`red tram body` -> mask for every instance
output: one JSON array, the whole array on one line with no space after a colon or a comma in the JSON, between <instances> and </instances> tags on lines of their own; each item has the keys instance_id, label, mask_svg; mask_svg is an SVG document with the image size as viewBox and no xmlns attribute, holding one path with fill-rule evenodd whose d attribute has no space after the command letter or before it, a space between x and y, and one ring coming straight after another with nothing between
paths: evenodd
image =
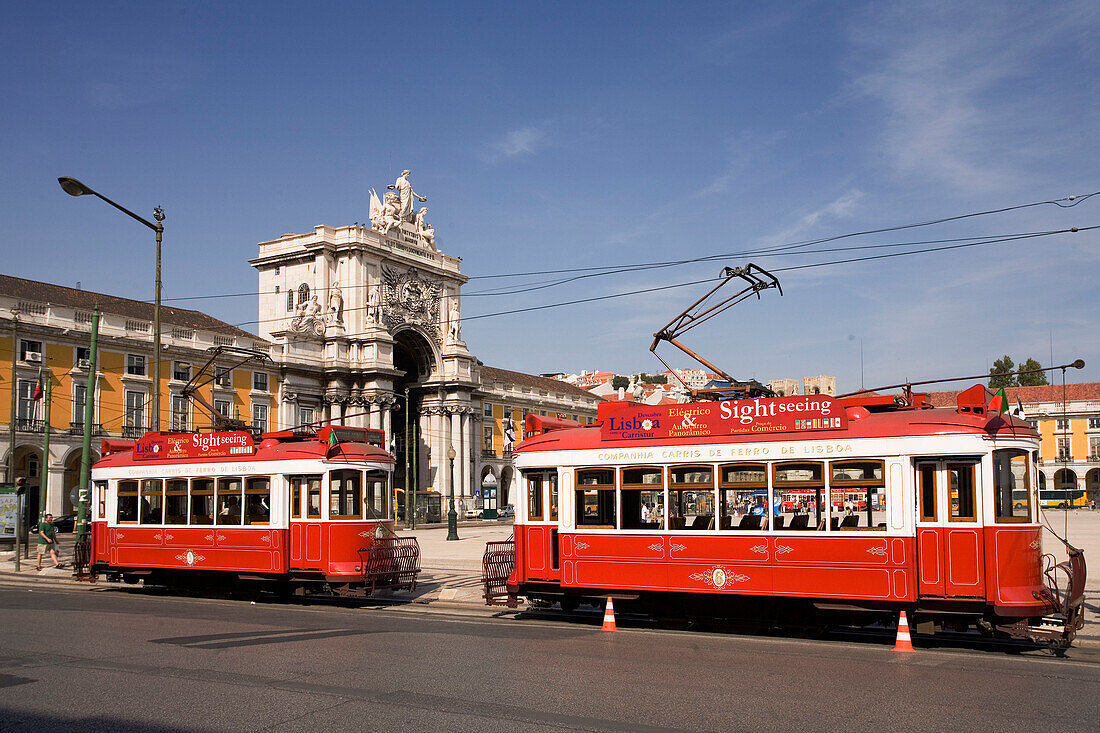
<instances>
[{"instance_id":1,"label":"red tram body","mask_svg":"<svg viewBox=\"0 0 1100 733\"><path fill-rule=\"evenodd\" d=\"M233 587L240 584L265 584L285 591L330 590L346 594L364 594L378 587L413 586L420 565L416 539L395 537L391 498L392 456L381 447L380 431L329 425L313 434L264 433L256 445L250 432L184 433L148 433L138 441L103 441L102 458L93 468L91 570L114 578L158 584Z\"/></svg>"},{"instance_id":2,"label":"red tram body","mask_svg":"<svg viewBox=\"0 0 1100 733\"><path fill-rule=\"evenodd\" d=\"M506 584L507 602L514 604L520 596L573 607L581 601L610 596L677 607L689 613L751 616L773 612L794 624L814 611L866 618L867 611L881 618L905 609L927 628L972 626L1024 638L1068 644L1080 625L1085 566L1079 550L1056 568L1043 554L1037 495L1038 435L1026 422L987 407L990 394L980 385L961 394L956 409L932 409L920 393L900 402L878 395L841 399L816 395L674 405L600 404L598 424L570 429L541 425L530 415L523 442L513 450L519 481L514 539L515 566Z\"/></svg>"}]
</instances>

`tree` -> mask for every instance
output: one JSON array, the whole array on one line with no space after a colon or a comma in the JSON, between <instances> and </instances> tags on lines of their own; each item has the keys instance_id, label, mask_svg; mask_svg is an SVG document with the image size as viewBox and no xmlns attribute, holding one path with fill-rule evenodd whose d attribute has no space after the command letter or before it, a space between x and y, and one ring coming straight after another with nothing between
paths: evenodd
<instances>
[{"instance_id":1,"label":"tree","mask_svg":"<svg viewBox=\"0 0 1100 733\"><path fill-rule=\"evenodd\" d=\"M628 377L619 375L615 375L613 379L611 384L612 388L617 390L621 388L625 389L629 387L630 381Z\"/></svg>"},{"instance_id":2,"label":"tree","mask_svg":"<svg viewBox=\"0 0 1100 733\"><path fill-rule=\"evenodd\" d=\"M1012 359L1006 354L1002 359L995 360L990 371L989 387L993 390L997 390L1004 387L1014 387L1019 385L1015 375L1003 375L1005 373L1014 371L1015 365Z\"/></svg>"},{"instance_id":3,"label":"tree","mask_svg":"<svg viewBox=\"0 0 1100 733\"><path fill-rule=\"evenodd\" d=\"M1039 371L1031 374L1022 374L1018 376L1018 382L1019 386L1037 386L1050 384L1044 371ZM1020 365L1020 369L1023 371L1041 368L1041 364L1033 358L1028 358L1025 362Z\"/></svg>"}]
</instances>

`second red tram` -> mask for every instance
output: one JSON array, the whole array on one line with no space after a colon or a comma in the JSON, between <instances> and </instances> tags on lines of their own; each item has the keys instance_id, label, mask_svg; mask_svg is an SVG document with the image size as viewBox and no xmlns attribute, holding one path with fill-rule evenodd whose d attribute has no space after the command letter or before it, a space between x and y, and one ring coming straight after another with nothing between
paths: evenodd
<instances>
[{"instance_id":1,"label":"second red tram","mask_svg":"<svg viewBox=\"0 0 1100 733\"><path fill-rule=\"evenodd\" d=\"M330 425L308 435L289 432L264 433L257 444L248 431L205 433L148 433L138 441L103 441L102 459L92 468L92 514L91 571L133 582L140 579L156 584L233 587L244 583L299 592L329 590L344 594L366 594L381 586L413 587L419 567L419 550L415 539L395 537L391 493L392 456L381 448L374 431Z\"/></svg>"},{"instance_id":2,"label":"second red tram","mask_svg":"<svg viewBox=\"0 0 1100 733\"><path fill-rule=\"evenodd\" d=\"M817 395L653 406L628 403L601 403L597 425L554 430L532 423L513 453L521 484L517 497L514 542L515 565L506 587L510 603L522 596L573 607L582 601L610 596L673 605L688 613L746 615L772 611L791 621L816 611L885 617L904 609L924 626L980 629L1067 645L1080 625L1085 568L1082 553L1069 547L1070 561L1055 566L1043 553L1037 489L1038 435L1027 423L989 408L989 391L978 385L960 395L956 409L932 409L920 393L901 400L880 396L840 399Z\"/></svg>"}]
</instances>

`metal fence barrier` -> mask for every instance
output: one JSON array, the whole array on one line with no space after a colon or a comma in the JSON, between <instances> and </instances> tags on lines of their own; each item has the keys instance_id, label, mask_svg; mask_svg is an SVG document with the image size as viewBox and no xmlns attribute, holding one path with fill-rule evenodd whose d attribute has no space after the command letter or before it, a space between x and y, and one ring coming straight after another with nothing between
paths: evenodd
<instances>
[{"instance_id":1,"label":"metal fence barrier","mask_svg":"<svg viewBox=\"0 0 1100 733\"><path fill-rule=\"evenodd\" d=\"M389 534L373 538L371 544L359 550L363 565L364 582L371 594L381 589L390 589L397 588L411 591L415 589L417 576L420 571L420 555L418 542L415 537L399 537Z\"/></svg>"},{"instance_id":2,"label":"metal fence barrier","mask_svg":"<svg viewBox=\"0 0 1100 733\"><path fill-rule=\"evenodd\" d=\"M492 606L496 605L514 608L518 606L518 601L515 596L509 594L507 590L507 582L515 567L515 545L514 536L510 536L508 540L487 542L483 558L483 572L482 579L484 586L484 596L486 604Z\"/></svg>"}]
</instances>

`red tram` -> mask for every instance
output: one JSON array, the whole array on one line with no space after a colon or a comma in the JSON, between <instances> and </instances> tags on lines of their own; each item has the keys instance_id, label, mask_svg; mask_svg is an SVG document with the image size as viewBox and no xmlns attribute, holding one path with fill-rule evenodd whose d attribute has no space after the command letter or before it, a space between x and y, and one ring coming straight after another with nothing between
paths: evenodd
<instances>
[{"instance_id":1,"label":"red tram","mask_svg":"<svg viewBox=\"0 0 1100 733\"><path fill-rule=\"evenodd\" d=\"M956 409L933 409L922 394L836 398L815 395L651 406L631 403L601 403L597 425L564 429L540 425L538 416L529 416L524 441L513 450L521 487L517 497L514 543L515 564L503 590L505 602L515 604L520 596L573 608L580 602L607 597L635 600L651 608L675 607L688 614L775 619L798 625L812 616L843 614L849 620L895 619L905 609L924 630L977 627L987 632L1068 645L1081 624L1085 567L1082 553L1069 547L1070 561L1056 565L1043 552L1037 492L1038 435L1027 423L988 406L992 395L980 384L960 394Z\"/></svg>"},{"instance_id":2,"label":"red tram","mask_svg":"<svg viewBox=\"0 0 1100 733\"><path fill-rule=\"evenodd\" d=\"M249 431L198 433L148 433L138 441L103 440L102 458L93 468L91 571L130 582L224 588L266 586L285 592L334 591L346 595L366 594L380 587L413 587L419 569L419 549L414 538L395 537L391 495L392 456L381 447L380 431L330 425L308 435L287 431L262 434L258 445Z\"/></svg>"}]
</instances>

